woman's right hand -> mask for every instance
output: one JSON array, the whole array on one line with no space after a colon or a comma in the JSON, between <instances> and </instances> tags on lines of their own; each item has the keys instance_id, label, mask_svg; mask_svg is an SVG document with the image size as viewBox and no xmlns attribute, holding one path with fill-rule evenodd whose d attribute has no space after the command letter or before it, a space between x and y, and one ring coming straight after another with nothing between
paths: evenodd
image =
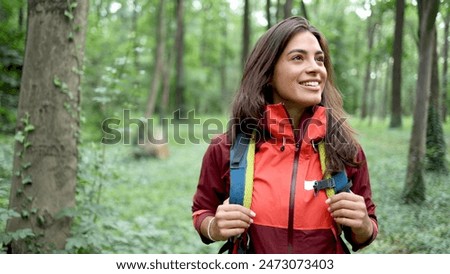
<instances>
[{"instance_id":1,"label":"woman's right hand","mask_svg":"<svg viewBox=\"0 0 450 274\"><path fill-rule=\"evenodd\" d=\"M213 240L217 241L222 240L226 240L230 237L236 236L241 234L253 223L253 219L256 215L253 211L241 205L233 204L229 204L229 199L226 199L222 205L218 206L215 216L213 220L207 220L208 224L211 221L210 228L209 235Z\"/></svg>"}]
</instances>

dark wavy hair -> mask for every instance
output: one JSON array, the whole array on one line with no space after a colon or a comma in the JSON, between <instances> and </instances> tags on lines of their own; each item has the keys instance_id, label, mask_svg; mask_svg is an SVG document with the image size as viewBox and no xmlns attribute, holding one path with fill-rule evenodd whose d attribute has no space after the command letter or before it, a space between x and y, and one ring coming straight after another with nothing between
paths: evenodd
<instances>
[{"instance_id":1,"label":"dark wavy hair","mask_svg":"<svg viewBox=\"0 0 450 274\"><path fill-rule=\"evenodd\" d=\"M270 83L272 79L276 63L290 40L298 33L307 31L311 33L317 38L325 57L324 63L328 76L325 85L320 105L327 107L327 132L325 137L327 166L327 172L332 173L344 169L346 165L355 167L359 164L355 160L359 145L354 136L354 131L347 123L341 94L334 83L334 74L327 42L324 36L304 18L295 16L283 20L269 29L266 33L262 35L254 47L245 64L240 85L234 98L232 105L231 119L228 130L228 137L232 142L239 131L249 135L255 128L260 129L264 111L267 104L273 103L273 92Z\"/></svg>"}]
</instances>

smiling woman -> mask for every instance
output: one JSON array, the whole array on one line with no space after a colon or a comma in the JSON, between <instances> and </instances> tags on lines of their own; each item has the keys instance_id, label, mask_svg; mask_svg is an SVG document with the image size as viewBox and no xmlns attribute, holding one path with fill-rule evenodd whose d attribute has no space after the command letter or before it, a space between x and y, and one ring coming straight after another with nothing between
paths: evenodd
<instances>
[{"instance_id":1,"label":"smiling woman","mask_svg":"<svg viewBox=\"0 0 450 274\"><path fill-rule=\"evenodd\" d=\"M309 32L300 32L293 37L288 44L275 65L273 80L269 84L273 89L273 97L274 103L283 103L293 121L293 125L297 126L304 110L309 106L319 104L321 101L322 94L327 78L327 72L324 63L324 55L318 42L314 35Z\"/></svg>"},{"instance_id":2,"label":"smiling woman","mask_svg":"<svg viewBox=\"0 0 450 274\"><path fill-rule=\"evenodd\" d=\"M345 119L341 95L333 83L333 72L327 42L320 32L302 17L291 17L280 22L265 33L256 44L245 65L242 80L233 102L231 122L227 133L215 138L204 155L199 182L192 206L194 225L204 243L229 240L224 246L231 253L344 253L348 251L340 236L342 231L354 251L369 245L376 237L378 229L375 206L372 200L367 164L361 147L355 139L352 130ZM234 147L247 148L239 140L252 139L256 147L244 155L251 164L247 168L250 172L245 174L245 189L252 191L250 203L246 200L245 205L229 203L234 199L236 176L230 170L230 153L235 156ZM335 174L343 176L346 192L334 186Z\"/></svg>"}]
</instances>

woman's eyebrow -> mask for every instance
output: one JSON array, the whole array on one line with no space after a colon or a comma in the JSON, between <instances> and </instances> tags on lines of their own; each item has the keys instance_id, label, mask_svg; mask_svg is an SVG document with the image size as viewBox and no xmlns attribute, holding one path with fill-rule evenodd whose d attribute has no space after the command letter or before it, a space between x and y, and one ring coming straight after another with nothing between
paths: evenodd
<instances>
[{"instance_id":1,"label":"woman's eyebrow","mask_svg":"<svg viewBox=\"0 0 450 274\"><path fill-rule=\"evenodd\" d=\"M287 53L288 55L293 53L297 53L308 54L308 51L307 51L303 49L294 49L292 50ZM324 52L320 50L319 50L315 52L315 56L316 55L324 54Z\"/></svg>"}]
</instances>

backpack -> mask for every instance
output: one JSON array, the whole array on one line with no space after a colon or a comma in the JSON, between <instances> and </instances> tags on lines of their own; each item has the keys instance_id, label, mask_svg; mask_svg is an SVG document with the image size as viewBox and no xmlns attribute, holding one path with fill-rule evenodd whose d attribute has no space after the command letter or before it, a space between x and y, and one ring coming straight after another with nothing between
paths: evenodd
<instances>
[{"instance_id":1,"label":"backpack","mask_svg":"<svg viewBox=\"0 0 450 274\"><path fill-rule=\"evenodd\" d=\"M242 133L238 133L234 142L230 150L230 204L240 204L250 209L253 189L253 168L246 168L254 166L254 161L256 142L256 134L254 131L250 138ZM328 198L340 192L349 192L352 184L348 179L345 170L343 170L332 176L329 174L325 174L323 179L315 182L313 186L315 195L321 190L325 190ZM240 235L229 238L219 251L219 253L223 253L227 250L229 254L245 254L249 245L249 236L247 231ZM322 141L317 144L313 143L314 150L318 151L322 170L324 174L326 169L325 148L325 143ZM339 236L339 239L342 243L345 251L349 253L348 249Z\"/></svg>"}]
</instances>

